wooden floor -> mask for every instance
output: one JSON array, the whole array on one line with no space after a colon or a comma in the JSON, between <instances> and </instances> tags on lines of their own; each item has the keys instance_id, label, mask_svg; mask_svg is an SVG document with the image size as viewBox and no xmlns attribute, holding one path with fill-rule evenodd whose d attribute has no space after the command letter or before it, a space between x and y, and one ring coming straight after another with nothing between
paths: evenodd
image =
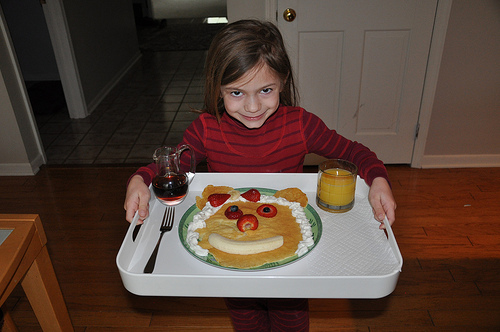
<instances>
[{"instance_id":1,"label":"wooden floor","mask_svg":"<svg viewBox=\"0 0 500 332\"><path fill-rule=\"evenodd\" d=\"M404 266L396 289L390 296L376 300L310 299L311 331L500 331L500 168L419 170L403 166L390 166L389 172L398 206L396 223L393 228L404 259ZM221 298L140 297L131 294L123 287L115 262L116 255L128 226L124 216L123 203L126 179L136 168L132 167L108 167L68 168L52 166L43 168L36 176L0 177L0 213L40 213L47 234L49 250L76 332L151 331L231 331L231 323ZM22 289L17 289L2 309L9 309L20 331L41 331Z\"/></svg>"}]
</instances>

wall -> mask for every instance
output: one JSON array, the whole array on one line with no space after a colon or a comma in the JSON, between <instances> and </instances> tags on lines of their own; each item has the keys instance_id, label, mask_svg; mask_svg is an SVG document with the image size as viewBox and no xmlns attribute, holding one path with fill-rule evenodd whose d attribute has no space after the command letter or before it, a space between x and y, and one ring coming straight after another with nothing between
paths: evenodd
<instances>
[{"instance_id":1,"label":"wall","mask_svg":"<svg viewBox=\"0 0 500 332\"><path fill-rule=\"evenodd\" d=\"M229 22L233 22L242 19L251 18L262 19L266 19L266 1L269 2L268 0L252 1L227 0L227 15Z\"/></svg>"},{"instance_id":2,"label":"wall","mask_svg":"<svg viewBox=\"0 0 500 332\"><path fill-rule=\"evenodd\" d=\"M18 167L22 164L26 164L28 160L19 127L17 125L12 127L0 130L0 141L3 143L0 147L0 169L6 170L9 168L13 169ZM3 100L0 104L0 123L11 123L15 124L17 123L14 111L7 91L4 77L0 74L0 100Z\"/></svg>"},{"instance_id":3,"label":"wall","mask_svg":"<svg viewBox=\"0 0 500 332\"><path fill-rule=\"evenodd\" d=\"M11 46L9 34L2 11L0 9L0 107L0 175L31 175L36 173L41 165L45 162L45 158L31 110L24 85L21 79L21 75L15 54Z\"/></svg>"},{"instance_id":4,"label":"wall","mask_svg":"<svg viewBox=\"0 0 500 332\"><path fill-rule=\"evenodd\" d=\"M28 0L0 0L0 2L16 52L17 57L22 71L23 77L25 81L38 81L59 80L59 74L56 62L42 8L39 2Z\"/></svg>"},{"instance_id":5,"label":"wall","mask_svg":"<svg viewBox=\"0 0 500 332\"><path fill-rule=\"evenodd\" d=\"M75 1L63 0L70 37L73 42L74 52L85 100L91 112L102 100L126 71L137 61L140 56L134 18L132 2L120 0L108 0L104 1L98 0Z\"/></svg>"},{"instance_id":6,"label":"wall","mask_svg":"<svg viewBox=\"0 0 500 332\"><path fill-rule=\"evenodd\" d=\"M500 0L482 0L478 1L462 0L453 0L448 26L432 113L423 160L421 167L500 166L500 15Z\"/></svg>"},{"instance_id":7,"label":"wall","mask_svg":"<svg viewBox=\"0 0 500 332\"><path fill-rule=\"evenodd\" d=\"M150 0L151 5L152 17L155 19L168 19L191 18L220 17L224 17L227 15L226 6L226 0L190 0L186 1L172 0Z\"/></svg>"}]
</instances>

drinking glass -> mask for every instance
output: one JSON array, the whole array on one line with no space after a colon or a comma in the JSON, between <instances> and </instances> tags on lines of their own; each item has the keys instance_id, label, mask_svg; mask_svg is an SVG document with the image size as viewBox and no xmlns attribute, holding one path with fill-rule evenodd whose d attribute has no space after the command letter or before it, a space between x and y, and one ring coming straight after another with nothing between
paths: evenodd
<instances>
[{"instance_id":1,"label":"drinking glass","mask_svg":"<svg viewBox=\"0 0 500 332\"><path fill-rule=\"evenodd\" d=\"M355 199L355 191L357 175L357 166L354 164L348 161L340 159L333 159L322 162L319 167L316 200L318 206L322 209L329 212L338 213L347 212L353 208Z\"/></svg>"}]
</instances>

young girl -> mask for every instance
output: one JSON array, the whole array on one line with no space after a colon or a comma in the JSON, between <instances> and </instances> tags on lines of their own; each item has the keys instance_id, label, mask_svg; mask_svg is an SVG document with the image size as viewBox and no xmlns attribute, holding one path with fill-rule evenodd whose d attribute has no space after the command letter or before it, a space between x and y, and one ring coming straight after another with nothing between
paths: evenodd
<instances>
[{"instance_id":1,"label":"young girl","mask_svg":"<svg viewBox=\"0 0 500 332\"><path fill-rule=\"evenodd\" d=\"M326 126L320 118L297 106L297 96L291 65L279 30L272 23L253 20L242 20L227 25L215 37L208 52L206 64L205 101L203 112L185 131L181 144L189 144L194 150L197 161L207 160L209 172L302 172L305 154L314 153L330 159L338 158L348 160L358 165L359 175L370 185L369 200L376 219L381 222L386 215L391 225L395 219L396 204L391 191L386 170L382 162L366 147L359 143L348 140ZM307 299L226 299L235 329L249 331L308 331L309 322ZM139 169L129 180L125 202L126 218L130 223L138 210L141 223L148 216L149 186L155 173L153 163ZM189 155L181 157L181 166L189 169Z\"/></svg>"}]
</instances>

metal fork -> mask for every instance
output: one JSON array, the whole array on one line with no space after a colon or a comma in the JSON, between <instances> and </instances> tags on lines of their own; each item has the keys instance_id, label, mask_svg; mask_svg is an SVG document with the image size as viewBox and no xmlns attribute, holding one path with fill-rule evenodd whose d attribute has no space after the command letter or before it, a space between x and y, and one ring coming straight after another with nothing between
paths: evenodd
<instances>
[{"instance_id":1,"label":"metal fork","mask_svg":"<svg viewBox=\"0 0 500 332\"><path fill-rule=\"evenodd\" d=\"M175 208L169 205L165 210L162 223L160 227L160 236L156 245L144 269L144 273L152 273L154 269L157 255L159 249L160 243L165 232L168 232L172 230L174 218Z\"/></svg>"}]
</instances>

